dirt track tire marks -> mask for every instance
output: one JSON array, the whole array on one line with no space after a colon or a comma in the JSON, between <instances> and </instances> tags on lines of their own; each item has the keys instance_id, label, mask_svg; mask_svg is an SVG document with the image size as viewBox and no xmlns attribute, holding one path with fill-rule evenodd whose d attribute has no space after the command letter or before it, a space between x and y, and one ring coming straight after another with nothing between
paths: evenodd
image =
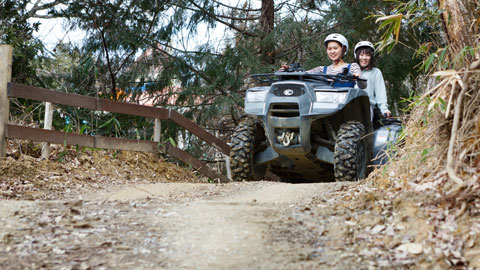
<instances>
[{"instance_id":1,"label":"dirt track tire marks","mask_svg":"<svg viewBox=\"0 0 480 270\"><path fill-rule=\"evenodd\" d=\"M296 204L308 203L315 197L326 193L345 184L337 183L329 185L321 184L293 184L270 182L246 182L229 184L226 193L211 199L204 199L189 203L172 210L166 226L174 230L167 231L164 240L168 245L167 251L168 267L175 269L294 269L297 262L299 249L295 243L285 242L273 238L278 232L271 232L272 228L279 228L274 225L281 216L285 221ZM275 256L280 253L284 256Z\"/></svg>"},{"instance_id":2,"label":"dirt track tire marks","mask_svg":"<svg viewBox=\"0 0 480 270\"><path fill-rule=\"evenodd\" d=\"M0 269L38 269L44 265L52 269L84 269L93 268L120 269L201 269L209 270L232 269L328 269L318 267L318 261L305 261L305 254L312 253L310 229L303 220L300 224L294 214L318 198L336 198L335 191L343 190L348 183L293 184L274 182L257 181L223 184L198 184L176 183L146 184L106 189L82 198L14 205L6 201L0 202L0 211L6 215L0 219L5 230L0 241L0 254L7 255L0 259Z\"/></svg>"}]
</instances>

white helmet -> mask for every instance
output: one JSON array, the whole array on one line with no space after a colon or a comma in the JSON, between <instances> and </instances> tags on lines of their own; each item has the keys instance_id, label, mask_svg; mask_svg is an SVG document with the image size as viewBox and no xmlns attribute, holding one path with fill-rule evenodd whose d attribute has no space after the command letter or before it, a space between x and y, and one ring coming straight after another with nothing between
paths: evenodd
<instances>
[{"instance_id":1,"label":"white helmet","mask_svg":"<svg viewBox=\"0 0 480 270\"><path fill-rule=\"evenodd\" d=\"M329 41L334 41L338 42L343 46L346 48L345 51L344 55L346 55L349 46L348 43L347 39L342 35L341 34L333 33L334 34L330 34L325 38L324 43L324 44L326 48Z\"/></svg>"},{"instance_id":2,"label":"white helmet","mask_svg":"<svg viewBox=\"0 0 480 270\"><path fill-rule=\"evenodd\" d=\"M372 49L374 54L375 52L375 48L373 44L371 42L367 41L361 41L357 43L354 49L354 57L357 58L357 49L361 48L362 47L367 47Z\"/></svg>"}]
</instances>

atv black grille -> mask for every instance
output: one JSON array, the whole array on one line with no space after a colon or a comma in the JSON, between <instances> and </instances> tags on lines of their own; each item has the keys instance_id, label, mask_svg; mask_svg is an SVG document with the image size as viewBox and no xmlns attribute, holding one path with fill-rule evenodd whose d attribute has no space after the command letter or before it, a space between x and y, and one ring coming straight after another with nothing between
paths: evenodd
<instances>
[{"instance_id":1,"label":"atv black grille","mask_svg":"<svg viewBox=\"0 0 480 270\"><path fill-rule=\"evenodd\" d=\"M300 96L304 94L305 94L305 90L304 86L300 85L290 84L287 84L283 85L277 85L273 86L273 93L275 96L286 97L293 97Z\"/></svg>"},{"instance_id":2,"label":"atv black grille","mask_svg":"<svg viewBox=\"0 0 480 270\"><path fill-rule=\"evenodd\" d=\"M300 116L299 109L299 105L296 103L277 103L275 104L271 104L271 107L270 112L272 116L281 117L296 117Z\"/></svg>"}]
</instances>

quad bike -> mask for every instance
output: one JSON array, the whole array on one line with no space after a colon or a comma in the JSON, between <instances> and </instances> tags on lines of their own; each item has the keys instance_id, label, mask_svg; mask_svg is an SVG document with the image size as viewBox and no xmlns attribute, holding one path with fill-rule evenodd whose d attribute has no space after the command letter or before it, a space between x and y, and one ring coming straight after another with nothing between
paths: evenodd
<instances>
[{"instance_id":1,"label":"quad bike","mask_svg":"<svg viewBox=\"0 0 480 270\"><path fill-rule=\"evenodd\" d=\"M245 115L236 127L231 140L230 167L233 180L262 180L268 170L283 180L308 182L331 181L353 181L366 178L370 163L381 164L386 162L385 158L374 158L385 152L387 146L396 140L400 131L398 123L388 123L374 131L371 116L370 102L367 93L361 89L349 87L337 87L337 83L347 83L356 80L347 70L337 75L304 72L298 65L291 65L288 70L273 73L252 75L252 77L269 86L254 87L247 90L245 101Z\"/></svg>"}]
</instances>

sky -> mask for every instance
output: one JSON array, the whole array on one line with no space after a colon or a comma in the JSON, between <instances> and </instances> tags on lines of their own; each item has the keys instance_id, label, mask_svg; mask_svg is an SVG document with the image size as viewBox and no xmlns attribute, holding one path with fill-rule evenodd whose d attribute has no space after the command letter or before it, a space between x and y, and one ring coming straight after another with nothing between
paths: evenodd
<instances>
[{"instance_id":1,"label":"sky","mask_svg":"<svg viewBox=\"0 0 480 270\"><path fill-rule=\"evenodd\" d=\"M59 42L79 44L85 36L84 32L80 30L70 30L66 29L66 20L56 18L58 19L30 19L30 23L40 22L39 31L35 32L34 36L40 39L45 45L48 50L52 51ZM183 37L179 35L177 46L182 47L187 50L191 50L207 41L211 45L219 51L224 48L225 40L231 37L226 33L226 27L219 23L215 29L207 29L207 25L200 25L198 29L199 36L192 41L188 42L182 43ZM219 2L232 6L239 6L246 0L222 0ZM261 2L253 0L252 3ZM182 34L186 37L186 31Z\"/></svg>"},{"instance_id":2,"label":"sky","mask_svg":"<svg viewBox=\"0 0 480 270\"><path fill-rule=\"evenodd\" d=\"M66 30L63 25L65 21L62 19L31 19L32 22L40 22L39 31L35 32L34 36L40 39L45 45L49 50L53 50L57 44L61 41L65 42L77 43L81 41L84 36L83 31L75 30L70 31Z\"/></svg>"},{"instance_id":3,"label":"sky","mask_svg":"<svg viewBox=\"0 0 480 270\"><path fill-rule=\"evenodd\" d=\"M84 32L80 30L70 30L66 29L66 21L63 19L31 19L31 22L40 22L39 31L33 35L43 41L48 50L52 51L59 42L79 44L85 36ZM186 30L178 37L175 47L182 48L186 50L193 50L200 45L207 43L218 52L222 51L225 45L225 41L233 37L226 29L228 28L218 22L216 29L207 29L206 25L200 25L197 32L199 35L188 42L181 42L185 40ZM255 0L218 0L223 4L231 6L236 6L240 7L246 1L250 1L254 8L260 8L261 4L261 1ZM306 15L300 11L295 14L298 20L302 20L302 17ZM308 16L315 16L315 14L311 14Z\"/></svg>"}]
</instances>

